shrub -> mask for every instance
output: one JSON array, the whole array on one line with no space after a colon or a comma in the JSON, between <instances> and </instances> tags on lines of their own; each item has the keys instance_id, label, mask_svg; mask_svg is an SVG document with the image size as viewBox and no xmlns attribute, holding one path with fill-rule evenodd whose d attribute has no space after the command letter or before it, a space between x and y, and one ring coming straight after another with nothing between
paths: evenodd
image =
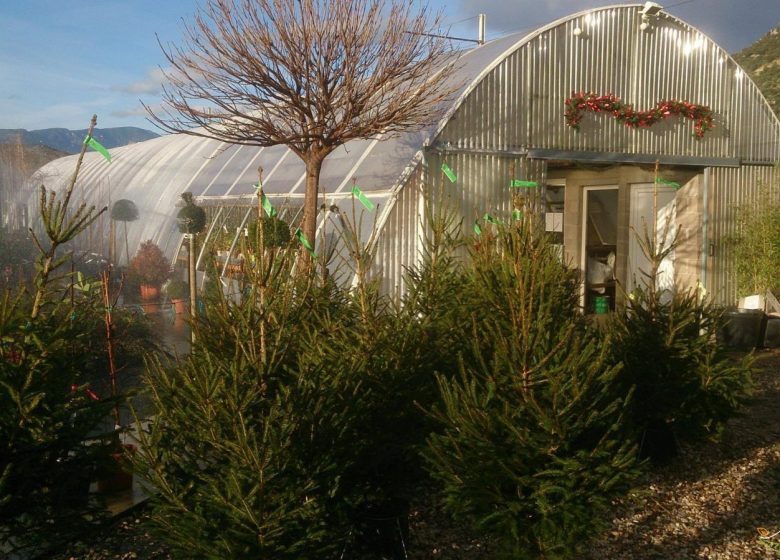
<instances>
[{"instance_id":1,"label":"shrub","mask_svg":"<svg viewBox=\"0 0 780 560\"><path fill-rule=\"evenodd\" d=\"M99 511L86 497L89 483L106 451L102 443L106 430L102 422L115 403L113 398L94 399L90 384L91 369L82 364L92 335L82 318L100 316L104 309L88 288L78 299L70 288L74 279L57 271L67 258L57 257L58 248L76 237L101 214L84 205L72 210L68 205L79 170L78 165L68 188L60 197L42 187L39 207L48 242L34 237L39 251L33 293L28 293L24 287L5 292L0 300L0 549L5 553L16 551L28 556L66 541L98 517Z\"/></svg>"},{"instance_id":2,"label":"shrub","mask_svg":"<svg viewBox=\"0 0 780 560\"><path fill-rule=\"evenodd\" d=\"M678 242L663 231L658 241L653 241L646 231L640 241L640 246L648 258L651 269L643 273L644 282L627 296L625 310L613 314L608 323L607 333L612 362L624 364L617 381L624 391L635 390L627 426L631 435L640 445L642 455L656 462L664 462L676 454L678 437L692 437L716 433L722 424L736 413L749 388L751 356L741 360L728 356L716 337L723 324L722 312L714 308L698 290L660 290L657 282L660 263L675 249Z\"/></svg>"},{"instance_id":3,"label":"shrub","mask_svg":"<svg viewBox=\"0 0 780 560\"><path fill-rule=\"evenodd\" d=\"M202 232L205 228L207 222L207 218L205 210L195 204L191 193L186 192L181 195L184 205L177 214L177 220L180 232L187 234L196 234Z\"/></svg>"},{"instance_id":4,"label":"shrub","mask_svg":"<svg viewBox=\"0 0 780 560\"><path fill-rule=\"evenodd\" d=\"M270 248L284 247L290 243L291 238L289 225L284 221L276 217L267 217L262 220L264 237L263 242L264 246ZM250 223L247 233L250 244L253 248L259 246L259 239L258 224L261 220L255 220Z\"/></svg>"},{"instance_id":5,"label":"shrub","mask_svg":"<svg viewBox=\"0 0 780 560\"><path fill-rule=\"evenodd\" d=\"M247 283L235 298L226 298L219 292L210 295L205 315L195 324L197 345L191 355L168 367L158 361L150 362L146 378L155 412L147 433L143 433L135 467L160 491L153 499L153 520L178 557L217 558L309 558L332 557L344 546L349 526L333 505L342 500L340 477L350 456L345 454L353 408L360 408L360 393L351 392L341 376L312 365L304 366L298 354L314 350L303 343L305 318L316 317L315 308L341 310L338 291L313 288L307 280L291 274L295 255L287 252L258 256L255 268L247 266Z\"/></svg>"},{"instance_id":6,"label":"shrub","mask_svg":"<svg viewBox=\"0 0 780 560\"><path fill-rule=\"evenodd\" d=\"M402 518L422 473L419 451L432 421L422 414L415 401L428 405L438 396L431 365L436 363L439 349L436 336L447 337L446 329L436 332L437 321L429 320L422 329L417 312L452 293L429 286L425 296L410 296L410 306L403 311L378 294L376 284L362 279L354 291L341 290L328 279L321 284L292 274L296 253L270 247L246 265L245 284L229 299L219 289L207 295L208 309L196 326L197 345L192 355L171 368L154 361L146 377L157 412L143 441L137 465L142 475L163 491L156 497L154 518L163 536L180 555L213 558L320 558L360 554L370 547L359 535L376 512ZM358 260L369 258L365 248L355 245L349 252Z\"/></svg>"},{"instance_id":7,"label":"shrub","mask_svg":"<svg viewBox=\"0 0 780 560\"><path fill-rule=\"evenodd\" d=\"M131 261L128 268L128 273L133 281L158 287L170 277L171 271L171 267L170 263L161 250L152 240L146 240L140 247L138 251Z\"/></svg>"},{"instance_id":8,"label":"shrub","mask_svg":"<svg viewBox=\"0 0 780 560\"><path fill-rule=\"evenodd\" d=\"M777 287L780 276L780 191L780 179L773 187L765 184L759 185L755 200L736 206L736 218L737 232L727 237L724 242L732 249L737 285L737 292L740 297L755 294L764 295L767 290Z\"/></svg>"},{"instance_id":9,"label":"shrub","mask_svg":"<svg viewBox=\"0 0 780 560\"><path fill-rule=\"evenodd\" d=\"M166 285L165 290L167 294L170 299L186 299L189 295L189 284L184 281L180 279L173 279Z\"/></svg>"},{"instance_id":10,"label":"shrub","mask_svg":"<svg viewBox=\"0 0 780 560\"><path fill-rule=\"evenodd\" d=\"M576 275L561 264L556 250L526 222L514 229L500 229L496 239L485 234L471 253L473 264L467 268L461 316L469 325L468 338L462 341L460 375L438 378L443 403L432 412L441 425L441 432L431 435L424 453L432 475L442 484L445 509L495 537L508 558L571 557L601 523L612 499L625 491L635 477L633 447L621 439L618 431L628 396L617 393L612 385L619 368L606 363L606 353L587 330L577 310L578 292Z\"/></svg>"}]
</instances>

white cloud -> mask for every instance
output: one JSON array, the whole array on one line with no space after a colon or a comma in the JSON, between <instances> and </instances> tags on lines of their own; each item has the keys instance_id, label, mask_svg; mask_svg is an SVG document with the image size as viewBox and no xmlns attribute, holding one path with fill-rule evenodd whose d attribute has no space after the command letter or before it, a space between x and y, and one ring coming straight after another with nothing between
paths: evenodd
<instances>
[{"instance_id":1,"label":"white cloud","mask_svg":"<svg viewBox=\"0 0 780 560\"><path fill-rule=\"evenodd\" d=\"M147 75L142 79L128 84L111 86L113 90L125 93L137 95L154 94L159 94L162 90L162 84L167 81L163 70L157 67L147 70Z\"/></svg>"}]
</instances>

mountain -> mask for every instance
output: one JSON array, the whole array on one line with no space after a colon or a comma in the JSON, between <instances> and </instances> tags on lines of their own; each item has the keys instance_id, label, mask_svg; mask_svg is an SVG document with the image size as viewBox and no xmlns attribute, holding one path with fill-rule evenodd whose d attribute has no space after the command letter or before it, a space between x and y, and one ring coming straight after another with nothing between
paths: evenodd
<instances>
[{"instance_id":1,"label":"mountain","mask_svg":"<svg viewBox=\"0 0 780 560\"><path fill-rule=\"evenodd\" d=\"M767 99L776 115L780 116L780 24L778 27L768 33L750 46L735 54L734 58L748 73Z\"/></svg>"},{"instance_id":2,"label":"mountain","mask_svg":"<svg viewBox=\"0 0 780 560\"><path fill-rule=\"evenodd\" d=\"M29 131L22 129L0 129L0 143L12 143L18 141L27 146L40 145L49 147L70 154L78 152L87 133L87 129L79 130L70 130L62 128L53 128ZM126 145L158 137L156 133L136 127L113 127L115 128L94 129L93 137L108 149Z\"/></svg>"}]
</instances>

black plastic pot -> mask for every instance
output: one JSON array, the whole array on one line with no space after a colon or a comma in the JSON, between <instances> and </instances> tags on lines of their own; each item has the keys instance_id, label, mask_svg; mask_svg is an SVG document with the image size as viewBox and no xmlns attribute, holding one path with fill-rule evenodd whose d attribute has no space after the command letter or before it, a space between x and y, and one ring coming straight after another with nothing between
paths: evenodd
<instances>
[{"instance_id":1,"label":"black plastic pot","mask_svg":"<svg viewBox=\"0 0 780 560\"><path fill-rule=\"evenodd\" d=\"M780 347L780 317L776 316L768 316L766 322L765 330L763 340L763 346L767 348L776 348Z\"/></svg>"},{"instance_id":2,"label":"black plastic pot","mask_svg":"<svg viewBox=\"0 0 780 560\"><path fill-rule=\"evenodd\" d=\"M764 345L764 333L766 325L766 315L762 310L746 309L731 309L724 312L724 325L718 333L720 342L730 348L742 350L750 350Z\"/></svg>"}]
</instances>

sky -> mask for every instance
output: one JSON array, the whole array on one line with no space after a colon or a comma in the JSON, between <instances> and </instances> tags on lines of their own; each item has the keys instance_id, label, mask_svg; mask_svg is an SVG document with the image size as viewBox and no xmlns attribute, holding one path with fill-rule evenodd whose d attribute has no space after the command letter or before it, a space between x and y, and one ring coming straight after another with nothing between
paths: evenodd
<instances>
[{"instance_id":1,"label":"sky","mask_svg":"<svg viewBox=\"0 0 780 560\"><path fill-rule=\"evenodd\" d=\"M183 21L190 21L200 0L0 0L0 128L24 128L29 130L60 127L75 129L86 129L92 113L98 114L98 127L137 126L155 131L155 126L148 121L140 100L154 106L159 100L162 67L166 65L158 40L164 44L176 44L181 38ZM585 9L619 3L619 1L577 0L430 0L432 8L441 10L450 34L460 37L476 37L477 13L487 13L487 39L495 38L513 31L531 31L554 20ZM731 54L749 45L780 24L780 0L674 0L664 5L666 11L697 28Z\"/></svg>"}]
</instances>

